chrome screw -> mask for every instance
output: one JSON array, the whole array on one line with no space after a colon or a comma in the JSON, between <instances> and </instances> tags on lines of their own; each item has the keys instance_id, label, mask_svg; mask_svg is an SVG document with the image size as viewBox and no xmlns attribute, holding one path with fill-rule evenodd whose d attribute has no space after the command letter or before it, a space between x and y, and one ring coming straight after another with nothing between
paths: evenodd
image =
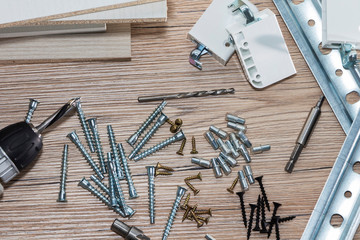
<instances>
[{"instance_id":1,"label":"chrome screw","mask_svg":"<svg viewBox=\"0 0 360 240\"><path fill-rule=\"evenodd\" d=\"M86 121L92 133L96 150L98 157L100 165L100 170L101 168L102 173L106 173L105 158L102 147L98 130L96 118L91 118L87 120Z\"/></svg>"},{"instance_id":2,"label":"chrome screw","mask_svg":"<svg viewBox=\"0 0 360 240\"><path fill-rule=\"evenodd\" d=\"M221 129L216 127L212 125L209 128L209 130L215 134L219 137L223 139L226 139L227 135L227 133Z\"/></svg>"},{"instance_id":3,"label":"chrome screw","mask_svg":"<svg viewBox=\"0 0 360 240\"><path fill-rule=\"evenodd\" d=\"M125 179L124 172L123 174L122 168L120 164L120 161L117 147L116 146L116 142L115 137L112 126L110 125L107 126L107 131L109 139L111 149L114 161L116 165L116 174L120 180L121 180Z\"/></svg>"},{"instance_id":4,"label":"chrome screw","mask_svg":"<svg viewBox=\"0 0 360 240\"><path fill-rule=\"evenodd\" d=\"M76 131L70 132L67 136L78 148L82 154L94 171L98 177L102 180L104 177L100 170L94 161L91 156L87 151L83 144L81 142L77 134L76 135Z\"/></svg>"},{"instance_id":5,"label":"chrome screw","mask_svg":"<svg viewBox=\"0 0 360 240\"><path fill-rule=\"evenodd\" d=\"M243 168L243 172L244 171L249 183L250 184L254 184L255 182L253 175L253 173L251 167L249 165L245 165Z\"/></svg>"},{"instance_id":6,"label":"chrome screw","mask_svg":"<svg viewBox=\"0 0 360 240\"><path fill-rule=\"evenodd\" d=\"M219 139L218 137L217 142L218 144L222 152L223 152L228 155L232 152L231 151L229 148L220 137Z\"/></svg>"},{"instance_id":7,"label":"chrome screw","mask_svg":"<svg viewBox=\"0 0 360 240\"><path fill-rule=\"evenodd\" d=\"M211 161L211 166L212 164L214 174L216 178L218 178L222 177L223 174L222 173L219 165L216 159L217 158L212 158Z\"/></svg>"},{"instance_id":8,"label":"chrome screw","mask_svg":"<svg viewBox=\"0 0 360 240\"><path fill-rule=\"evenodd\" d=\"M222 152L220 152L219 156L224 159L226 163L230 165L231 167L235 167L237 163L237 161L233 158L228 155L227 155Z\"/></svg>"},{"instance_id":9,"label":"chrome screw","mask_svg":"<svg viewBox=\"0 0 360 240\"><path fill-rule=\"evenodd\" d=\"M122 162L122 164L127 182L128 184L130 200L138 197L137 192L134 185L131 174L128 164L126 156L124 150L123 146L120 142L118 145L118 149L120 154L120 158Z\"/></svg>"},{"instance_id":10,"label":"chrome screw","mask_svg":"<svg viewBox=\"0 0 360 240\"><path fill-rule=\"evenodd\" d=\"M242 189L242 191L247 191L249 190L249 186L245 175L243 171L241 170L239 171L238 172L238 176L240 185Z\"/></svg>"},{"instance_id":11,"label":"chrome screw","mask_svg":"<svg viewBox=\"0 0 360 240\"><path fill-rule=\"evenodd\" d=\"M232 122L228 122L227 125L228 128L231 128L238 131L242 131L242 132L246 133L247 128L246 127L245 125L237 124Z\"/></svg>"},{"instance_id":12,"label":"chrome screw","mask_svg":"<svg viewBox=\"0 0 360 240\"><path fill-rule=\"evenodd\" d=\"M113 207L117 207L118 205L116 197L115 189L115 185L114 180L113 180L111 171L109 165L110 167L110 162L112 162L112 156L111 152L108 152L107 155L107 161L108 175L109 189L110 195L109 193L111 205Z\"/></svg>"},{"instance_id":13,"label":"chrome screw","mask_svg":"<svg viewBox=\"0 0 360 240\"><path fill-rule=\"evenodd\" d=\"M32 122L31 121L32 116L37 107L39 103L37 100L33 99L29 99L30 101L27 114L25 118L25 122L28 123Z\"/></svg>"},{"instance_id":14,"label":"chrome screw","mask_svg":"<svg viewBox=\"0 0 360 240\"><path fill-rule=\"evenodd\" d=\"M67 168L67 163L68 149L68 145L66 144L64 145L62 161L61 174L60 188L59 195L57 201L58 202L67 202L66 197L66 186Z\"/></svg>"},{"instance_id":15,"label":"chrome screw","mask_svg":"<svg viewBox=\"0 0 360 240\"><path fill-rule=\"evenodd\" d=\"M251 158L249 153L247 149L244 144L241 144L240 147L240 151L245 160L246 163L250 163L251 162Z\"/></svg>"},{"instance_id":16,"label":"chrome screw","mask_svg":"<svg viewBox=\"0 0 360 240\"><path fill-rule=\"evenodd\" d=\"M236 158L240 156L240 155L235 149L231 142L228 140L226 141L225 142L225 143L228 147L230 150L233 157Z\"/></svg>"},{"instance_id":17,"label":"chrome screw","mask_svg":"<svg viewBox=\"0 0 360 240\"><path fill-rule=\"evenodd\" d=\"M240 130L237 134L238 137L243 144L246 144L244 145L248 148L251 148L252 146L252 145L248 138L245 134L245 133L241 131Z\"/></svg>"},{"instance_id":18,"label":"chrome screw","mask_svg":"<svg viewBox=\"0 0 360 240\"><path fill-rule=\"evenodd\" d=\"M192 157L191 162L205 168L211 168L211 164L210 161L203 159L197 158L193 158Z\"/></svg>"},{"instance_id":19,"label":"chrome screw","mask_svg":"<svg viewBox=\"0 0 360 240\"><path fill-rule=\"evenodd\" d=\"M235 123L242 124L242 125L245 124L245 119L239 117L232 114L227 113L225 118L227 121Z\"/></svg>"},{"instance_id":20,"label":"chrome screw","mask_svg":"<svg viewBox=\"0 0 360 240\"><path fill-rule=\"evenodd\" d=\"M155 223L155 167L153 166L146 166L148 177L148 185L149 205L150 219L150 223L153 224Z\"/></svg>"},{"instance_id":21,"label":"chrome screw","mask_svg":"<svg viewBox=\"0 0 360 240\"><path fill-rule=\"evenodd\" d=\"M94 153L95 151L95 150L90 133L87 125L85 121L85 116L83 112L81 103L82 102L78 101L76 103L76 108L81 125L87 142L91 152Z\"/></svg>"},{"instance_id":22,"label":"chrome screw","mask_svg":"<svg viewBox=\"0 0 360 240\"><path fill-rule=\"evenodd\" d=\"M268 151L272 148L271 147L270 145L259 145L261 146L253 147L252 146L251 151L253 154L257 154L265 152L263 151Z\"/></svg>"},{"instance_id":23,"label":"chrome screw","mask_svg":"<svg viewBox=\"0 0 360 240\"><path fill-rule=\"evenodd\" d=\"M91 175L90 178L94 183L98 186L109 196L111 196L111 194L109 188L99 179L94 175Z\"/></svg>"},{"instance_id":24,"label":"chrome screw","mask_svg":"<svg viewBox=\"0 0 360 240\"><path fill-rule=\"evenodd\" d=\"M162 238L162 240L166 240L169 234L174 220L178 209L180 205L181 200L187 190L184 188L180 186L178 186L178 187L175 200L171 211L166 225L164 231Z\"/></svg>"},{"instance_id":25,"label":"chrome screw","mask_svg":"<svg viewBox=\"0 0 360 240\"><path fill-rule=\"evenodd\" d=\"M166 101L163 101L153 112L147 119L139 128L127 141L130 144L128 145L134 146L139 137L145 130L153 121L160 113L163 110L167 103Z\"/></svg>"},{"instance_id":26,"label":"chrome screw","mask_svg":"<svg viewBox=\"0 0 360 240\"><path fill-rule=\"evenodd\" d=\"M225 175L229 175L232 171L230 167L228 166L223 158L219 156L217 159L217 161L219 164L221 168L225 174Z\"/></svg>"},{"instance_id":27,"label":"chrome screw","mask_svg":"<svg viewBox=\"0 0 360 240\"><path fill-rule=\"evenodd\" d=\"M185 138L184 132L180 131L178 133L164 141L150 148L139 154L133 158L134 161L138 161L165 147L177 141L179 141Z\"/></svg>"},{"instance_id":28,"label":"chrome screw","mask_svg":"<svg viewBox=\"0 0 360 240\"><path fill-rule=\"evenodd\" d=\"M175 170L173 168L166 166L163 165L158 162L156 166L156 171L160 169L172 172Z\"/></svg>"},{"instance_id":29,"label":"chrome screw","mask_svg":"<svg viewBox=\"0 0 360 240\"><path fill-rule=\"evenodd\" d=\"M216 141L215 137L213 135L210 131L207 131L204 135L205 139L207 140L214 150L216 150L220 147L219 146Z\"/></svg>"},{"instance_id":30,"label":"chrome screw","mask_svg":"<svg viewBox=\"0 0 360 240\"><path fill-rule=\"evenodd\" d=\"M133 150L130 154L128 159L132 159L142 148L150 139L161 126L165 123L168 118L165 114L161 113L159 117L154 125L147 133L144 137L139 143Z\"/></svg>"}]
</instances>

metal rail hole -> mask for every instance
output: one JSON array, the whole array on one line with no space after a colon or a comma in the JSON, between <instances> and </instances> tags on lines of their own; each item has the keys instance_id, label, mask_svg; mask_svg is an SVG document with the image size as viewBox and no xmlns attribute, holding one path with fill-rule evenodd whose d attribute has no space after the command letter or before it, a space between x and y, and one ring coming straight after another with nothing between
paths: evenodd
<instances>
[{"instance_id":1,"label":"metal rail hole","mask_svg":"<svg viewBox=\"0 0 360 240\"><path fill-rule=\"evenodd\" d=\"M349 191L346 191L344 194L344 195L346 198L350 198L352 195L353 194Z\"/></svg>"},{"instance_id":2,"label":"metal rail hole","mask_svg":"<svg viewBox=\"0 0 360 240\"><path fill-rule=\"evenodd\" d=\"M359 162L355 162L353 166L353 171L359 174L360 174L360 162L358 161Z\"/></svg>"},{"instance_id":3,"label":"metal rail hole","mask_svg":"<svg viewBox=\"0 0 360 240\"><path fill-rule=\"evenodd\" d=\"M359 100L360 102L360 96L358 92L357 91L353 91L349 93L346 96L346 101L350 104L354 104L358 102Z\"/></svg>"},{"instance_id":4,"label":"metal rail hole","mask_svg":"<svg viewBox=\"0 0 360 240\"><path fill-rule=\"evenodd\" d=\"M296 5L300 4L304 2L304 0L292 0L292 3Z\"/></svg>"},{"instance_id":5,"label":"metal rail hole","mask_svg":"<svg viewBox=\"0 0 360 240\"><path fill-rule=\"evenodd\" d=\"M315 20L311 19L309 21L308 19L308 24L311 28L312 27L315 25Z\"/></svg>"},{"instance_id":6,"label":"metal rail hole","mask_svg":"<svg viewBox=\"0 0 360 240\"><path fill-rule=\"evenodd\" d=\"M327 48L323 48L322 46L322 42L320 42L320 44L318 46L319 51L324 55L327 55L331 53L332 51L332 49Z\"/></svg>"},{"instance_id":7,"label":"metal rail hole","mask_svg":"<svg viewBox=\"0 0 360 240\"><path fill-rule=\"evenodd\" d=\"M334 228L338 228L341 227L343 220L344 220L342 216L338 214L333 214L330 220L331 227L332 225Z\"/></svg>"},{"instance_id":8,"label":"metal rail hole","mask_svg":"<svg viewBox=\"0 0 360 240\"><path fill-rule=\"evenodd\" d=\"M341 76L343 75L343 71L341 69L337 69L335 72L336 76L340 77Z\"/></svg>"}]
</instances>

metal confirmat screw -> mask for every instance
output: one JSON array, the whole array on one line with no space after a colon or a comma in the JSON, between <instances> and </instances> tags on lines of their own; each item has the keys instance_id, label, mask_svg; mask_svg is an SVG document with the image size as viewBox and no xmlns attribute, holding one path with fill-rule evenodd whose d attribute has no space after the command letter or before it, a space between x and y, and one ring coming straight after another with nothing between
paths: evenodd
<instances>
[{"instance_id":1,"label":"metal confirmat screw","mask_svg":"<svg viewBox=\"0 0 360 240\"><path fill-rule=\"evenodd\" d=\"M196 215L199 220L203 222L207 225L209 222L210 217L205 217L207 218L197 215L195 211L195 213Z\"/></svg>"},{"instance_id":2,"label":"metal confirmat screw","mask_svg":"<svg viewBox=\"0 0 360 240\"><path fill-rule=\"evenodd\" d=\"M237 124L232 122L228 122L227 125L228 128L231 128L237 131L242 131L240 132L246 133L247 128L246 127L245 125Z\"/></svg>"},{"instance_id":3,"label":"metal confirmat screw","mask_svg":"<svg viewBox=\"0 0 360 240\"><path fill-rule=\"evenodd\" d=\"M197 158L193 158L192 157L191 162L205 168L211 168L211 164L210 161L203 159Z\"/></svg>"},{"instance_id":4,"label":"metal confirmat screw","mask_svg":"<svg viewBox=\"0 0 360 240\"><path fill-rule=\"evenodd\" d=\"M254 212L257 207L257 205L251 204L249 204L251 208L250 216L249 218L249 222L247 230L247 239L249 240L250 238L252 227Z\"/></svg>"},{"instance_id":5,"label":"metal confirmat screw","mask_svg":"<svg viewBox=\"0 0 360 240\"><path fill-rule=\"evenodd\" d=\"M249 184L254 184L255 182L253 175L253 173L251 167L252 166L247 165L246 164L243 168L245 174L248 180Z\"/></svg>"},{"instance_id":6,"label":"metal confirmat screw","mask_svg":"<svg viewBox=\"0 0 360 240\"><path fill-rule=\"evenodd\" d=\"M258 231L262 230L260 228L260 211L261 199L261 195L258 195L257 204L256 214L255 227L254 226L253 231Z\"/></svg>"},{"instance_id":7,"label":"metal confirmat screw","mask_svg":"<svg viewBox=\"0 0 360 240\"><path fill-rule=\"evenodd\" d=\"M235 158L239 157L240 154L237 152L232 144L228 139L226 142L225 140L225 143L228 147L230 150L233 157Z\"/></svg>"},{"instance_id":8,"label":"metal confirmat screw","mask_svg":"<svg viewBox=\"0 0 360 240\"><path fill-rule=\"evenodd\" d=\"M207 140L214 150L217 150L219 147L219 145L218 145L216 140L212 133L209 131L207 131L204 135L205 139Z\"/></svg>"},{"instance_id":9,"label":"metal confirmat screw","mask_svg":"<svg viewBox=\"0 0 360 240\"><path fill-rule=\"evenodd\" d=\"M142 148L150 139L156 132L166 121L168 118L165 114L161 113L159 117L151 129L150 129L139 143L133 150L130 154L128 159L132 159Z\"/></svg>"},{"instance_id":10,"label":"metal confirmat screw","mask_svg":"<svg viewBox=\"0 0 360 240\"><path fill-rule=\"evenodd\" d=\"M243 171L241 170L239 171L238 172L239 182L242 189L242 191L246 191L249 190L249 186L245 175Z\"/></svg>"},{"instance_id":11,"label":"metal confirmat screw","mask_svg":"<svg viewBox=\"0 0 360 240\"><path fill-rule=\"evenodd\" d=\"M78 136L75 131L72 132L67 135L67 136L78 148L82 154L94 171L98 177L102 180L104 177L100 170L94 161L91 156L87 151L83 144L81 142Z\"/></svg>"},{"instance_id":12,"label":"metal confirmat screw","mask_svg":"<svg viewBox=\"0 0 360 240\"><path fill-rule=\"evenodd\" d=\"M186 181L185 180L186 185L192 190L195 196L200 192L200 190L195 188L190 182Z\"/></svg>"},{"instance_id":13,"label":"metal confirmat screw","mask_svg":"<svg viewBox=\"0 0 360 240\"><path fill-rule=\"evenodd\" d=\"M25 122L28 123L32 122L31 121L32 116L37 107L39 103L40 102L34 99L28 99L30 100L27 114L25 118Z\"/></svg>"},{"instance_id":14,"label":"metal confirmat screw","mask_svg":"<svg viewBox=\"0 0 360 240\"><path fill-rule=\"evenodd\" d=\"M92 133L93 138L95 146L99 161L100 165L100 170L101 168L102 173L106 173L105 158L102 147L98 130L96 118L91 118L87 120L86 121Z\"/></svg>"},{"instance_id":15,"label":"metal confirmat screw","mask_svg":"<svg viewBox=\"0 0 360 240\"><path fill-rule=\"evenodd\" d=\"M149 205L150 223L153 224L155 223L155 180L155 167L153 166L146 166L148 178L148 187Z\"/></svg>"},{"instance_id":16,"label":"metal confirmat screw","mask_svg":"<svg viewBox=\"0 0 360 240\"><path fill-rule=\"evenodd\" d=\"M184 140L183 138L181 145L179 149L176 153L176 154L180 155L184 155L183 152L186 142L186 137Z\"/></svg>"},{"instance_id":17,"label":"metal confirmat screw","mask_svg":"<svg viewBox=\"0 0 360 240\"><path fill-rule=\"evenodd\" d=\"M212 125L209 127L209 131L213 132L214 134L223 139L226 139L227 137L227 133L221 129L216 127Z\"/></svg>"},{"instance_id":18,"label":"metal confirmat screw","mask_svg":"<svg viewBox=\"0 0 360 240\"><path fill-rule=\"evenodd\" d=\"M268 234L268 239L271 235L273 226L275 224L277 211L278 209L282 204L275 202L273 202L274 206L274 207L271 220L269 227Z\"/></svg>"},{"instance_id":19,"label":"metal confirmat screw","mask_svg":"<svg viewBox=\"0 0 360 240\"><path fill-rule=\"evenodd\" d=\"M90 133L87 125L85 120L85 116L83 112L81 103L82 102L78 101L76 103L76 108L81 125L87 142L91 152L95 152L95 150Z\"/></svg>"},{"instance_id":20,"label":"metal confirmat screw","mask_svg":"<svg viewBox=\"0 0 360 240\"><path fill-rule=\"evenodd\" d=\"M171 211L166 225L164 231L162 238L162 240L166 240L169 234L174 220L178 209L182 198L186 192L186 189L180 186L178 186L175 200Z\"/></svg>"},{"instance_id":21,"label":"metal confirmat screw","mask_svg":"<svg viewBox=\"0 0 360 240\"><path fill-rule=\"evenodd\" d=\"M253 147L252 146L251 151L253 154L257 154L265 152L263 151L268 151L272 148L271 147L270 145L259 145L261 146Z\"/></svg>"},{"instance_id":22,"label":"metal confirmat screw","mask_svg":"<svg viewBox=\"0 0 360 240\"><path fill-rule=\"evenodd\" d=\"M94 175L93 175L89 177L91 178L90 179L98 186L109 196L111 196L110 189L99 179Z\"/></svg>"},{"instance_id":23,"label":"metal confirmat screw","mask_svg":"<svg viewBox=\"0 0 360 240\"><path fill-rule=\"evenodd\" d=\"M223 175L221 171L220 166L218 163L216 158L212 158L211 161L211 166L212 164L214 174L216 178L219 178L223 176L221 175Z\"/></svg>"},{"instance_id":24,"label":"metal confirmat screw","mask_svg":"<svg viewBox=\"0 0 360 240\"><path fill-rule=\"evenodd\" d=\"M227 155L231 154L231 151L221 138L218 138L217 141L218 144L220 149L221 149L221 151L225 153Z\"/></svg>"},{"instance_id":25,"label":"metal confirmat screw","mask_svg":"<svg viewBox=\"0 0 360 240\"><path fill-rule=\"evenodd\" d=\"M232 171L231 169L226 163L223 158L219 156L217 159L217 161L219 164L225 175L229 175Z\"/></svg>"},{"instance_id":26,"label":"metal confirmat screw","mask_svg":"<svg viewBox=\"0 0 360 240\"><path fill-rule=\"evenodd\" d=\"M64 146L62 159L61 176L60 185L60 189L58 197L57 202L67 202L66 197L66 185L67 167L67 162L68 150L68 146L66 143Z\"/></svg>"},{"instance_id":27,"label":"metal confirmat screw","mask_svg":"<svg viewBox=\"0 0 360 240\"><path fill-rule=\"evenodd\" d=\"M239 180L238 175L234 180L229 188L227 188L227 191L230 193L234 194L234 191L233 191Z\"/></svg>"},{"instance_id":28,"label":"metal confirmat screw","mask_svg":"<svg viewBox=\"0 0 360 240\"><path fill-rule=\"evenodd\" d=\"M185 181L196 180L197 179L202 180L202 176L200 171L198 174L193 176L187 177L183 180Z\"/></svg>"},{"instance_id":29,"label":"metal confirmat screw","mask_svg":"<svg viewBox=\"0 0 360 240\"><path fill-rule=\"evenodd\" d=\"M117 147L116 144L115 135L113 131L113 129L111 125L108 125L107 127L107 131L110 144L111 150L112 151L113 159L116 165L116 174L120 180L121 180L125 179L124 172L123 174L122 168L120 164L120 160Z\"/></svg>"},{"instance_id":30,"label":"metal confirmat screw","mask_svg":"<svg viewBox=\"0 0 360 240\"><path fill-rule=\"evenodd\" d=\"M261 228L260 233L268 233L268 231L266 227L266 219L265 204L264 199L262 196L261 201Z\"/></svg>"},{"instance_id":31,"label":"metal confirmat screw","mask_svg":"<svg viewBox=\"0 0 360 240\"><path fill-rule=\"evenodd\" d=\"M240 130L237 134L238 137L243 144L246 144L244 145L248 148L251 148L252 146L252 144L248 138L245 134L245 133L241 131Z\"/></svg>"},{"instance_id":32,"label":"metal confirmat screw","mask_svg":"<svg viewBox=\"0 0 360 240\"><path fill-rule=\"evenodd\" d=\"M256 177L255 180L258 181L260 189L261 189L261 192L264 199L265 205L268 210L269 211L270 211L270 207L267 197L264 187L262 182L263 176L258 176L260 177Z\"/></svg>"},{"instance_id":33,"label":"metal confirmat screw","mask_svg":"<svg viewBox=\"0 0 360 240\"><path fill-rule=\"evenodd\" d=\"M212 211L210 207L209 209L205 210L198 209L194 211L197 215L200 214L206 214L210 216L212 216Z\"/></svg>"},{"instance_id":34,"label":"metal confirmat screw","mask_svg":"<svg viewBox=\"0 0 360 240\"><path fill-rule=\"evenodd\" d=\"M250 163L251 162L251 158L249 153L247 149L244 144L241 144L240 147L240 151L245 160L246 163Z\"/></svg>"},{"instance_id":35,"label":"metal confirmat screw","mask_svg":"<svg viewBox=\"0 0 360 240\"><path fill-rule=\"evenodd\" d=\"M243 124L241 125L245 124L245 119L239 117L232 114L228 114L230 113L226 114L225 120L229 121L230 122L241 124Z\"/></svg>"},{"instance_id":36,"label":"metal confirmat screw","mask_svg":"<svg viewBox=\"0 0 360 240\"><path fill-rule=\"evenodd\" d=\"M108 152L107 155L107 159L108 175L109 187L110 195L109 193L111 204L111 206L114 207L118 206L117 200L116 197L115 189L115 185L114 181L112 177L112 173L110 169L110 162L112 162L112 156L111 152Z\"/></svg>"},{"instance_id":37,"label":"metal confirmat screw","mask_svg":"<svg viewBox=\"0 0 360 240\"><path fill-rule=\"evenodd\" d=\"M125 175L128 185L130 199L133 199L138 197L137 192L134 185L131 174L128 164L124 149L122 144L120 142L117 147L120 155L120 157L124 171Z\"/></svg>"},{"instance_id":38,"label":"metal confirmat screw","mask_svg":"<svg viewBox=\"0 0 360 240\"><path fill-rule=\"evenodd\" d=\"M138 161L150 155L155 152L160 150L165 147L177 141L183 140L185 137L184 133L181 131L180 131L173 136L158 144L150 148L139 154L133 158L134 161Z\"/></svg>"},{"instance_id":39,"label":"metal confirmat screw","mask_svg":"<svg viewBox=\"0 0 360 240\"><path fill-rule=\"evenodd\" d=\"M167 103L166 101L163 101L153 112L139 128L132 136L131 135L127 141L130 144L128 145L134 146L139 137L145 130L153 121L161 112L163 110Z\"/></svg>"},{"instance_id":40,"label":"metal confirmat screw","mask_svg":"<svg viewBox=\"0 0 360 240\"><path fill-rule=\"evenodd\" d=\"M236 137L235 133L230 133L229 136L230 141L234 147L236 151L240 151L240 143L238 139Z\"/></svg>"},{"instance_id":41,"label":"metal confirmat screw","mask_svg":"<svg viewBox=\"0 0 360 240\"><path fill-rule=\"evenodd\" d=\"M228 155L227 155L222 152L220 152L219 156L223 158L227 164L228 164L232 167L235 167L237 163L237 161L233 158Z\"/></svg>"},{"instance_id":42,"label":"metal confirmat screw","mask_svg":"<svg viewBox=\"0 0 360 240\"><path fill-rule=\"evenodd\" d=\"M196 149L196 143L195 138L196 137L192 136L192 149L190 153L191 154L198 154L198 151Z\"/></svg>"},{"instance_id":43,"label":"metal confirmat screw","mask_svg":"<svg viewBox=\"0 0 360 240\"><path fill-rule=\"evenodd\" d=\"M156 166L156 170L159 170L160 169L172 172L174 171L174 169L170 167L166 166L163 165L158 162Z\"/></svg>"},{"instance_id":44,"label":"metal confirmat screw","mask_svg":"<svg viewBox=\"0 0 360 240\"><path fill-rule=\"evenodd\" d=\"M244 201L243 195L246 193L242 192L237 192L236 194L238 195L240 200L240 204L242 215L243 222L245 227L247 227L247 220Z\"/></svg>"},{"instance_id":45,"label":"metal confirmat screw","mask_svg":"<svg viewBox=\"0 0 360 240\"><path fill-rule=\"evenodd\" d=\"M198 218L196 214L195 214L193 210L190 210L190 213L195 221L196 221L197 225L198 228L202 227L204 223L205 222L201 222Z\"/></svg>"}]
</instances>

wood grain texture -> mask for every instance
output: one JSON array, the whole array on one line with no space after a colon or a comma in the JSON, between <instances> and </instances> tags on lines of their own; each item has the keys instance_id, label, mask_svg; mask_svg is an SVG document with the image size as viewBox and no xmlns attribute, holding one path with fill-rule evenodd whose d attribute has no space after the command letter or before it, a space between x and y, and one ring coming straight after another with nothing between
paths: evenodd
<instances>
[{"instance_id":1,"label":"wood grain texture","mask_svg":"<svg viewBox=\"0 0 360 240\"><path fill-rule=\"evenodd\" d=\"M74 34L55 35L4 39L0 39L0 52L1 50L0 63L24 63L47 62L83 61L97 61L102 60L106 61L110 60L123 61L131 60L131 33L130 24L108 24L106 33L88 33L84 34L80 33Z\"/></svg>"},{"instance_id":2,"label":"wood grain texture","mask_svg":"<svg viewBox=\"0 0 360 240\"><path fill-rule=\"evenodd\" d=\"M0 67L0 78L2 85L0 97L4 104L0 104L0 128L24 119L28 105L28 98L35 98L41 102L32 120L36 125L70 98L81 95L85 114L89 117L97 117L102 141L105 152L109 151L105 125L112 124L118 142L122 142L128 154L132 148L124 142L156 107L155 103L138 104L136 98L143 95L234 87L237 94L193 99L170 100L164 112L172 119L182 118L184 122L183 129L188 138L196 137L200 157L210 159L218 154L208 144L202 134L213 124L226 129L224 114L230 112L246 118L248 129L248 136L254 145L271 144L271 151L253 157L251 165L256 176L264 175L264 184L270 201L276 201L283 204L278 213L282 216L297 215L296 220L280 225L281 239L299 239L304 229L343 142L346 137L326 101L323 106L320 120L293 173L289 176L283 169L291 153L298 134L311 107L315 104L321 92L299 51L271 1L253 1L260 9L269 8L276 13L297 70L298 74L262 91L254 90L246 80L237 57L233 56L225 68L209 56L202 57L203 71L198 71L187 62L188 56L194 45L186 39L186 34L208 6L210 0L188 1L169 0L169 17L167 23L133 25L132 30L133 57L131 62L97 62L17 65ZM87 192L76 185L82 177L89 177L93 172L73 144L64 136L75 128L81 137L85 141L76 115L66 118L64 122L43 135L44 147L38 161L5 187L5 194L1 200L0 217L1 239L122 239L108 229L115 218L119 217ZM246 231L242 225L239 198L234 194L229 194L226 190L244 164L243 159L229 176L215 179L211 170L201 169L190 163L190 144L186 144L184 157L176 155L180 142L138 162L129 162L140 198L126 202L138 211L132 219L123 221L140 228L152 239L160 239L174 199L177 185L185 186L183 179L201 171L204 180L193 184L202 191L196 196L191 198L190 204L198 203L200 208L213 208L213 215L208 225L198 229L192 221L181 222L180 211L168 239L203 239L206 232L221 240L246 240ZM156 221L155 225L149 225L146 166L157 164L157 161L176 169L173 177L156 177ZM62 148L65 143L70 144L67 190L68 204L56 203L59 185ZM170 136L169 126L162 127L147 146L152 145ZM244 197L249 211L248 203L255 203L260 190L255 184ZM266 239L263 235L254 232L250 239ZM358 233L354 239L360 239Z\"/></svg>"}]
</instances>

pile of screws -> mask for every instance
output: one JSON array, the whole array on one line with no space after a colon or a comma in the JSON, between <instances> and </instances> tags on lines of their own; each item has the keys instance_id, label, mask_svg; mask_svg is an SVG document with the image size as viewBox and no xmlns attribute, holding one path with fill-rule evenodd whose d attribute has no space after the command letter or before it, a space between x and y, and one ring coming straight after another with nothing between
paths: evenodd
<instances>
[{"instance_id":1,"label":"pile of screws","mask_svg":"<svg viewBox=\"0 0 360 240\"><path fill-rule=\"evenodd\" d=\"M182 222L183 222L187 219L191 221L195 221L197 223L197 227L199 228L203 226L205 224L207 225L211 216L212 216L212 212L211 208L207 209L198 209L198 204L192 205L189 204L190 198L190 193L188 193L187 197L186 197L182 206L181 205L181 209L185 211L184 216L183 214ZM203 215L208 215L208 217L204 217Z\"/></svg>"},{"instance_id":2,"label":"pile of screws","mask_svg":"<svg viewBox=\"0 0 360 240\"><path fill-rule=\"evenodd\" d=\"M200 190L195 188L190 182L191 180L195 180L197 179L201 181L202 181L202 176L200 171L197 175L188 177L184 179L185 184L193 191L195 197L200 191Z\"/></svg>"}]
</instances>

